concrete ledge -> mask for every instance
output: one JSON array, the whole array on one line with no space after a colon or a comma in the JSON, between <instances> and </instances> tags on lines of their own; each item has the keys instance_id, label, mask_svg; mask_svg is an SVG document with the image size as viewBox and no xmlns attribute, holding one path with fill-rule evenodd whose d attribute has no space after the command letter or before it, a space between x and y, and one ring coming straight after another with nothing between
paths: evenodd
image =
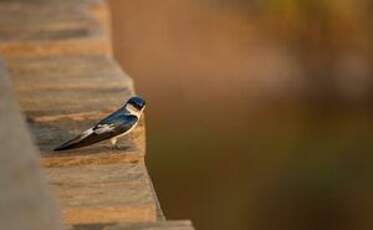
<instances>
[{"instance_id":1,"label":"concrete ledge","mask_svg":"<svg viewBox=\"0 0 373 230\"><path fill-rule=\"evenodd\" d=\"M109 226L102 229L104 230L192 230L194 229L192 223L189 221L163 221L165 222L149 223L144 223L126 224L122 224L111 226Z\"/></svg>"},{"instance_id":2,"label":"concrete ledge","mask_svg":"<svg viewBox=\"0 0 373 230\"><path fill-rule=\"evenodd\" d=\"M52 168L46 170L48 175L49 184L59 197L60 204L63 208L63 215L66 223L71 225L80 224L106 223L129 222L155 222L157 217L156 212L156 203L153 196L149 181L144 164L140 163L134 164L88 165L90 166L76 167Z\"/></svg>"},{"instance_id":3,"label":"concrete ledge","mask_svg":"<svg viewBox=\"0 0 373 230\"><path fill-rule=\"evenodd\" d=\"M60 224L55 205L49 193L48 193L45 179L42 174L38 162L38 155L26 127L23 117L20 113L13 94L9 77L5 70L3 63L0 60L0 143L1 147L0 162L0 221L2 229L28 229L32 230L45 229L62 229Z\"/></svg>"},{"instance_id":4,"label":"concrete ledge","mask_svg":"<svg viewBox=\"0 0 373 230\"><path fill-rule=\"evenodd\" d=\"M102 54L111 55L112 51L109 33L103 25L108 23L108 13L105 13L105 8L93 5L86 1L79 4L74 4L70 1L66 1L65 3L53 1L44 1L37 4L32 1L2 1L0 4L0 52L4 57L17 56L42 56L54 54L62 54L66 55L73 54ZM91 12L95 11L96 15Z\"/></svg>"}]
</instances>

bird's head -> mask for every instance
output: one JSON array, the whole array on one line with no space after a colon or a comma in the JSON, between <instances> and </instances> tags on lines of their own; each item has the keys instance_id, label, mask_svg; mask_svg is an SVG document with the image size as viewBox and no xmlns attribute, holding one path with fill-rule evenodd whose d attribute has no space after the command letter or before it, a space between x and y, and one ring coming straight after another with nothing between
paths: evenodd
<instances>
[{"instance_id":1,"label":"bird's head","mask_svg":"<svg viewBox=\"0 0 373 230\"><path fill-rule=\"evenodd\" d=\"M126 105L126 109L132 113L133 113L137 114L142 112L144 110L145 106L145 101L141 98L137 96L134 96L129 99Z\"/></svg>"}]
</instances>

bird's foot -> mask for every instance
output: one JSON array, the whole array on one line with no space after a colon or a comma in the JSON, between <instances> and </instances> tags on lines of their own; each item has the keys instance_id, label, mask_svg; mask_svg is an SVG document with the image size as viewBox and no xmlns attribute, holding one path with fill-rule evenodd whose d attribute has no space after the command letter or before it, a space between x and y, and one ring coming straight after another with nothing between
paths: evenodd
<instances>
[{"instance_id":1,"label":"bird's foot","mask_svg":"<svg viewBox=\"0 0 373 230\"><path fill-rule=\"evenodd\" d=\"M111 148L113 150L120 150L121 149L118 145L114 144L116 145L112 145Z\"/></svg>"}]
</instances>

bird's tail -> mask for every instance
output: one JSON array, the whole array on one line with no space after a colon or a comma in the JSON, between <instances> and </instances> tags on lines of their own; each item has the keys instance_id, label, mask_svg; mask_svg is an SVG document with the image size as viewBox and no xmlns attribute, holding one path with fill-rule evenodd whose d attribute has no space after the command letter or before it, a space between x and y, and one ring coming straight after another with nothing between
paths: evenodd
<instances>
[{"instance_id":1,"label":"bird's tail","mask_svg":"<svg viewBox=\"0 0 373 230\"><path fill-rule=\"evenodd\" d=\"M74 139L73 139L71 140L70 140L55 148L54 151L60 151L73 149L78 148L85 146L87 145L82 145L81 142L74 142Z\"/></svg>"},{"instance_id":2,"label":"bird's tail","mask_svg":"<svg viewBox=\"0 0 373 230\"><path fill-rule=\"evenodd\" d=\"M76 148L80 148L77 146L74 145L76 144L70 143L70 141L67 142L55 148L54 151L60 151L72 149Z\"/></svg>"},{"instance_id":3,"label":"bird's tail","mask_svg":"<svg viewBox=\"0 0 373 230\"><path fill-rule=\"evenodd\" d=\"M84 133L80 135L78 135L78 136L55 148L54 151L60 151L74 149L87 146L105 140L109 138L108 136L104 135L97 135L96 133L92 133L86 134L88 133Z\"/></svg>"}]
</instances>

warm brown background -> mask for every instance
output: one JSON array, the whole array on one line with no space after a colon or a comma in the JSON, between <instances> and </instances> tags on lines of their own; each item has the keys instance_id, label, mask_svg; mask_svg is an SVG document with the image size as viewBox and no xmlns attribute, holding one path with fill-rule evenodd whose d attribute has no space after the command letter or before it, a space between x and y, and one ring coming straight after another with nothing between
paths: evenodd
<instances>
[{"instance_id":1,"label":"warm brown background","mask_svg":"<svg viewBox=\"0 0 373 230\"><path fill-rule=\"evenodd\" d=\"M114 52L122 66L135 80L138 93L147 99L148 163L163 208L168 219L191 218L198 229L372 229L371 214L373 210L372 183L373 118L371 110L372 88L372 16L373 2L360 0L262 0L250 1L228 0L165 0L161 1L139 0L112 0Z\"/></svg>"}]
</instances>

